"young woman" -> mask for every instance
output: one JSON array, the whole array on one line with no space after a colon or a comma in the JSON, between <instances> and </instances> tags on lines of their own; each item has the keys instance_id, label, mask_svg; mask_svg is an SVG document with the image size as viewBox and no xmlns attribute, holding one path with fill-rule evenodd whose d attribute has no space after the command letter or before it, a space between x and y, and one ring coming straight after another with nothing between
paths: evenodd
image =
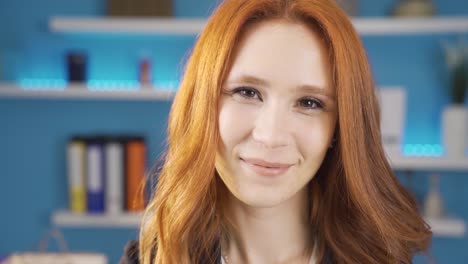
<instances>
[{"instance_id":1,"label":"young woman","mask_svg":"<svg viewBox=\"0 0 468 264\"><path fill-rule=\"evenodd\" d=\"M379 110L370 69L363 46L348 17L330 0L229 0L222 3L211 17L196 44L187 66L184 77L171 109L168 132L168 147L155 195L147 208L139 239L139 262L144 264L217 263L235 264L244 263L410 263L414 255L428 248L431 237L429 227L418 214L415 202L396 179L383 151L379 126Z\"/></svg>"}]
</instances>

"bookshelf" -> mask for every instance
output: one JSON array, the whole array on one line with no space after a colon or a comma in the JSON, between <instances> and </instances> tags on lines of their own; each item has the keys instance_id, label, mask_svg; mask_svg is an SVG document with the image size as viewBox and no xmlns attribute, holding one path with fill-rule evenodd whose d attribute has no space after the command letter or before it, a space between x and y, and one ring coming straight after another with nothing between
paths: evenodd
<instances>
[{"instance_id":1,"label":"bookshelf","mask_svg":"<svg viewBox=\"0 0 468 264\"><path fill-rule=\"evenodd\" d=\"M109 33L142 34L193 35L199 34L206 24L206 19L165 18L121 18L115 17L111 18L101 17L62 17L58 16L49 18L49 28L52 32L69 33ZM360 18L353 18L352 21L360 35L391 35L414 34L455 33L464 33L468 32L468 17L461 16L459 17L408 18L382 18L378 17Z\"/></svg>"},{"instance_id":2,"label":"bookshelf","mask_svg":"<svg viewBox=\"0 0 468 264\"><path fill-rule=\"evenodd\" d=\"M175 94L175 91L161 89L156 87L152 87L147 89L140 89L134 86L132 91L114 90L106 89L98 91L94 91L85 86L73 86L66 88L54 89L46 87L37 87L34 89L26 89L14 84L0 84L0 98L32 99L37 100L47 99L58 100L68 99L89 100L150 100L154 101L165 100L171 100ZM142 214L126 213L119 215L98 215L76 214L66 211L57 211L52 214L52 221L55 225L65 227L98 228L138 228L141 220ZM387 155L392 168L396 170L420 170L443 171L468 171L468 157L457 159L453 159L441 157L409 157L389 152ZM453 218L451 219L428 219L428 222L433 229L435 235L439 236L454 237L463 237L466 231L466 225L463 220Z\"/></svg>"}]
</instances>

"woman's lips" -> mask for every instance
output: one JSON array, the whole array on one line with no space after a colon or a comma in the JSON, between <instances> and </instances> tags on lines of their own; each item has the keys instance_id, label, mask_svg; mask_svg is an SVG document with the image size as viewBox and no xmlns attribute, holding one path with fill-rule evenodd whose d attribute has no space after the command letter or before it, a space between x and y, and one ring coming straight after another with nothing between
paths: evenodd
<instances>
[{"instance_id":1,"label":"woman's lips","mask_svg":"<svg viewBox=\"0 0 468 264\"><path fill-rule=\"evenodd\" d=\"M260 159L241 159L247 166L257 174L259 175L272 177L273 176L277 176L283 174L289 170L289 168L293 166L293 164L275 163L268 162Z\"/></svg>"}]
</instances>

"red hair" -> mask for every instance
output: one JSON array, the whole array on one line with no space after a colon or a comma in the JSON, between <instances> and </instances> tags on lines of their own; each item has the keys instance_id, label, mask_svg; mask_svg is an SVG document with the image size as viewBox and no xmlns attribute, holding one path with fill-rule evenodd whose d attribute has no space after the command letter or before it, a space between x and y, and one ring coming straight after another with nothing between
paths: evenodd
<instances>
[{"instance_id":1,"label":"red hair","mask_svg":"<svg viewBox=\"0 0 468 264\"><path fill-rule=\"evenodd\" d=\"M218 120L218 106L222 87L232 64L235 51L242 34L250 24L275 19L304 24L319 34L325 42L331 66L332 85L336 88L338 118L335 147L330 150L317 174L309 185L311 198L310 221L314 231L311 235L317 242L320 264L328 254L337 263L410 263L415 254L428 248L432 234L429 227L419 215L415 201L399 183L387 160L381 143L379 107L376 99L373 79L364 48L358 35L345 13L331 0L229 0L223 2L212 15L200 36L189 59L181 85L173 103L169 118L168 137L168 146L155 195L147 208L144 222L140 235L140 263L216 263L218 255L213 254L226 224L220 214L222 206L222 191L227 191L215 169L215 159L219 141Z\"/></svg>"}]
</instances>

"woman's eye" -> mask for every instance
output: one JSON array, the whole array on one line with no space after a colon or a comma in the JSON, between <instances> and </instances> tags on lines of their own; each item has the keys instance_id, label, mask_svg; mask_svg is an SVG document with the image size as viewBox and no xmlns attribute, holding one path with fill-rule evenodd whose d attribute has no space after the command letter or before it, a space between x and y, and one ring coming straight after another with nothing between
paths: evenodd
<instances>
[{"instance_id":1,"label":"woman's eye","mask_svg":"<svg viewBox=\"0 0 468 264\"><path fill-rule=\"evenodd\" d=\"M240 87L241 88L237 88L232 91L232 94L237 94L247 99L261 99L259 94L258 91L252 88Z\"/></svg>"},{"instance_id":2,"label":"woman's eye","mask_svg":"<svg viewBox=\"0 0 468 264\"><path fill-rule=\"evenodd\" d=\"M322 102L320 100L313 98L304 98L306 99L301 99L299 102L299 106L303 108L310 109L321 109L324 107Z\"/></svg>"}]
</instances>

